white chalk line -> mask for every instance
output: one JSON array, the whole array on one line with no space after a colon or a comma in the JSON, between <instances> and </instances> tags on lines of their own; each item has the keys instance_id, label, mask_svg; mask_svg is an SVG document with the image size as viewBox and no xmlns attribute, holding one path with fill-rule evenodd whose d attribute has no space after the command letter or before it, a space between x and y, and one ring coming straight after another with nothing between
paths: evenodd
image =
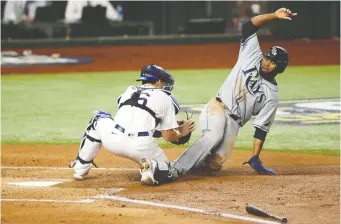
<instances>
[{"instance_id":1,"label":"white chalk line","mask_svg":"<svg viewBox=\"0 0 341 224\"><path fill-rule=\"evenodd\" d=\"M0 199L0 201L9 202L42 202L77 203L91 203L96 202L96 199L107 199L132 203L152 206L166 208L181 210L198 213L212 215L234 219L253 222L255 223L272 224L278 224L278 222L271 221L260 219L248 217L249 216L236 215L228 213L211 211L206 210L197 208L186 207L182 206L167 204L160 203L149 201L140 200L132 199L124 197L117 196L103 195L99 195L89 199L77 200L72 200L36 199ZM72 169L74 168L62 167L19 167L5 166L1 166L2 169L44 169L61 170L65 170ZM103 170L122 171L126 171L137 170L139 169L127 168L94 168L91 170ZM122 190L120 187L116 193L120 192Z\"/></svg>"},{"instance_id":2,"label":"white chalk line","mask_svg":"<svg viewBox=\"0 0 341 224\"><path fill-rule=\"evenodd\" d=\"M97 199L107 199L119 201L132 203L152 206L186 211L204 214L235 219L252 222L256 223L271 224L278 224L278 222L275 222L261 219L253 218L246 216L230 214L230 213L210 211L198 208L194 208L182 206L167 204L160 203L149 201L140 200L132 199L124 197L116 196L103 195L99 195L89 199L73 200L69 200L47 199L0 199L0 201L7 202L46 202L69 203L93 203L97 201ZM124 189L120 188L112 191L112 193L117 193Z\"/></svg>"},{"instance_id":3,"label":"white chalk line","mask_svg":"<svg viewBox=\"0 0 341 224\"><path fill-rule=\"evenodd\" d=\"M3 169L40 169L57 170L71 170L74 168L64 167L23 167L5 166L1 166L0 168ZM118 171L137 171L140 169L134 168L93 168L90 170L99 171L103 170Z\"/></svg>"},{"instance_id":4,"label":"white chalk line","mask_svg":"<svg viewBox=\"0 0 341 224\"><path fill-rule=\"evenodd\" d=\"M66 203L91 203L96 202L96 198L94 197L89 199L72 200L68 200L52 199L5 199L1 198L0 201L9 202L49 202ZM106 189L108 190L107 193L112 193L110 194L117 193L118 193L124 190L124 188L114 188L110 189Z\"/></svg>"},{"instance_id":5,"label":"white chalk line","mask_svg":"<svg viewBox=\"0 0 341 224\"><path fill-rule=\"evenodd\" d=\"M137 204L148 205L158 207L174 209L187 211L204 214L212 215L234 219L253 222L255 223L272 224L278 224L278 222L270 221L261 219L253 218L247 216L237 215L232 214L223 212L217 212L196 208L186 207L182 206L174 205L159 203L148 201L132 199L124 197L116 196L100 195L93 197L96 199L107 199L119 201L128 202Z\"/></svg>"},{"instance_id":6,"label":"white chalk line","mask_svg":"<svg viewBox=\"0 0 341 224\"><path fill-rule=\"evenodd\" d=\"M67 203L91 203L97 201L94 199L90 199L72 200L67 200L49 199L0 199L1 201L6 202L50 202Z\"/></svg>"}]
</instances>

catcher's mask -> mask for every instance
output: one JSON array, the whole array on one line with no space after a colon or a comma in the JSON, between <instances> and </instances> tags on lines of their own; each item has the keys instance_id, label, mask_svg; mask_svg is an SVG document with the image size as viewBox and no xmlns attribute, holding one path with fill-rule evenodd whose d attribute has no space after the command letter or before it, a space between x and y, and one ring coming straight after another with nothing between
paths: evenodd
<instances>
[{"instance_id":1,"label":"catcher's mask","mask_svg":"<svg viewBox=\"0 0 341 224\"><path fill-rule=\"evenodd\" d=\"M171 74L167 73L162 67L152 64L151 65L147 65L142 67L141 71L140 78L135 81L145 81L154 82L160 80L165 84L163 88L165 90L170 91L173 89L174 83L175 82Z\"/></svg>"},{"instance_id":2,"label":"catcher's mask","mask_svg":"<svg viewBox=\"0 0 341 224\"><path fill-rule=\"evenodd\" d=\"M289 62L289 58L288 53L284 48L278 46L274 46L270 48L270 49L264 56L276 63L276 67L275 72L278 73L283 73L285 70Z\"/></svg>"}]
</instances>

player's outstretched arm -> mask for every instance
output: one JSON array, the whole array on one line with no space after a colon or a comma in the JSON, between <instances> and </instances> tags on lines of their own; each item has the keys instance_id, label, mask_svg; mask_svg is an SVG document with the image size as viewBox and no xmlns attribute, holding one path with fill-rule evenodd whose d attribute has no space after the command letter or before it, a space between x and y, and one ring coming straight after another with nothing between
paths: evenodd
<instances>
[{"instance_id":1,"label":"player's outstretched arm","mask_svg":"<svg viewBox=\"0 0 341 224\"><path fill-rule=\"evenodd\" d=\"M296 13L291 12L291 10L286 8L281 8L279 9L273 13L259 15L252 18L251 20L252 24L258 27L262 27L266 22L271 21L277 19L283 19L292 20L290 19L298 14Z\"/></svg>"}]
</instances>

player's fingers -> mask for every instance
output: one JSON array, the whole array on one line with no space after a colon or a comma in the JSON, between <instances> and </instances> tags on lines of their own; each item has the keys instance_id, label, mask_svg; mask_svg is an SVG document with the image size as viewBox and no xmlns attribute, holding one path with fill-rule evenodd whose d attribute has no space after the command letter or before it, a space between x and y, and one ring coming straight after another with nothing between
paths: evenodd
<instances>
[{"instance_id":1,"label":"player's fingers","mask_svg":"<svg viewBox=\"0 0 341 224\"><path fill-rule=\"evenodd\" d=\"M195 122L191 120L187 120L187 122L186 120L184 124L188 125L193 123Z\"/></svg>"},{"instance_id":2,"label":"player's fingers","mask_svg":"<svg viewBox=\"0 0 341 224\"><path fill-rule=\"evenodd\" d=\"M188 125L187 127L189 128L189 129L193 127L195 127L195 123L194 122L189 124Z\"/></svg>"},{"instance_id":3,"label":"player's fingers","mask_svg":"<svg viewBox=\"0 0 341 224\"><path fill-rule=\"evenodd\" d=\"M193 132L195 128L190 128L188 131L188 133Z\"/></svg>"},{"instance_id":4,"label":"player's fingers","mask_svg":"<svg viewBox=\"0 0 341 224\"><path fill-rule=\"evenodd\" d=\"M291 16L295 16L299 13L292 13Z\"/></svg>"},{"instance_id":5,"label":"player's fingers","mask_svg":"<svg viewBox=\"0 0 341 224\"><path fill-rule=\"evenodd\" d=\"M188 129L190 129L194 127L195 127L195 123L193 120L192 122L187 124Z\"/></svg>"},{"instance_id":6,"label":"player's fingers","mask_svg":"<svg viewBox=\"0 0 341 224\"><path fill-rule=\"evenodd\" d=\"M289 17L283 17L282 19L293 20Z\"/></svg>"}]
</instances>

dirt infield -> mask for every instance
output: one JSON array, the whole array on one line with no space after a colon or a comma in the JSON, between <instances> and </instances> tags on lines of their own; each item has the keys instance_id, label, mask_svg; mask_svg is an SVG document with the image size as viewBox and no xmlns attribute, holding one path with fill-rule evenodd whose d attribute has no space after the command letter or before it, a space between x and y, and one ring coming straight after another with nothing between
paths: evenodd
<instances>
[{"instance_id":1,"label":"dirt infield","mask_svg":"<svg viewBox=\"0 0 341 224\"><path fill-rule=\"evenodd\" d=\"M221 68L231 68L236 62L239 50L239 43L224 43L222 44L199 44L187 45L123 46L103 46L81 47L49 48L37 49L33 49L33 54L39 54L50 55L58 52L62 56L80 56L93 58L94 62L90 64L65 65L59 66L2 67L2 74L41 74L52 73L109 71L120 70L139 70L143 65L153 63L162 65L165 69L198 69ZM308 41L298 40L296 41L286 41L278 42L274 41L260 42L262 49L266 52L272 45L278 45L287 49L290 55L290 66L305 65L334 65L340 63L340 40L318 40ZM16 49L20 52L25 49Z\"/></svg>"},{"instance_id":2,"label":"dirt infield","mask_svg":"<svg viewBox=\"0 0 341 224\"><path fill-rule=\"evenodd\" d=\"M71 181L72 169L67 168L68 163L77 155L77 146L67 145L42 145L28 146L2 145L2 199L16 199L12 201L2 201L2 223L113 223L117 224L140 223L256 223L241 220L174 209L157 207L109 199L98 199L90 203L76 203L76 200L90 199L99 195L114 196L170 205L174 205L207 210L246 217L252 217L245 212L245 203L254 204L280 216L286 216L290 223L338 223L340 219L339 214L340 206L339 198L340 166L338 157L297 154L264 152L262 156L264 164L277 170L280 175L274 176L263 176L255 174L249 167L239 165L250 156L250 151L234 151L221 172L213 175L205 174L197 176L191 175L170 184L154 187L140 186L137 165L129 160L111 155L106 150L101 150L96 160L97 165L107 170L99 170L93 169L85 181ZM59 181L63 183L48 187L22 187L8 184L13 182L38 180L51 181ZM166 153L170 159L176 159L182 151L181 149L165 149ZM28 199L53 201L24 201ZM125 168L115 170L106 168Z\"/></svg>"}]
</instances>

